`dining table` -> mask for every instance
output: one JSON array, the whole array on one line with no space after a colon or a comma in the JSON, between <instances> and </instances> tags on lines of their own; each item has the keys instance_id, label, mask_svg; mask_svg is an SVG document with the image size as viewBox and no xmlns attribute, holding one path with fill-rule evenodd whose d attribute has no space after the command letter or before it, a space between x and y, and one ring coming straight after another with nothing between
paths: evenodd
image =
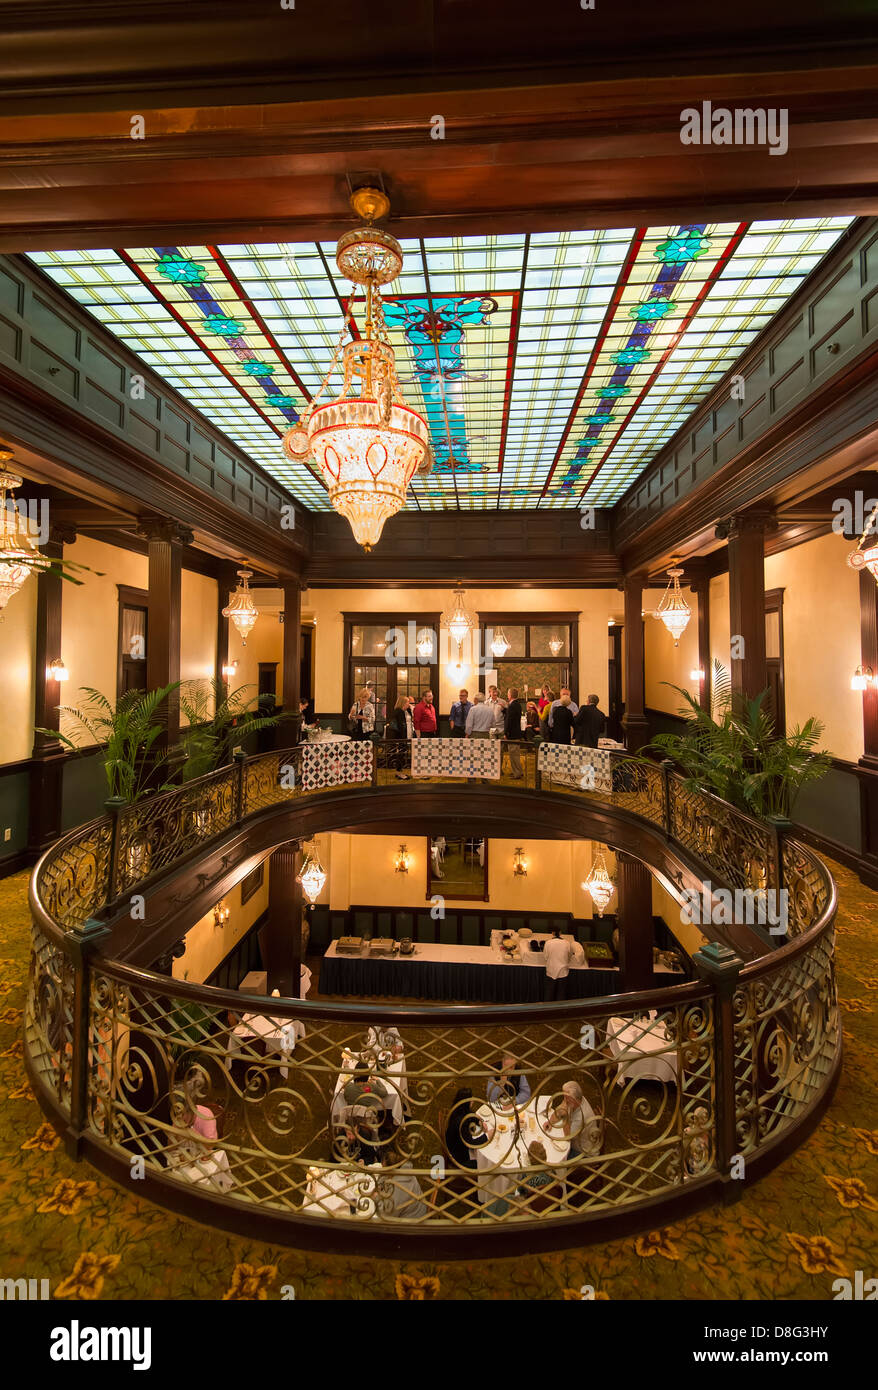
<instances>
[{"instance_id":1,"label":"dining table","mask_svg":"<svg viewBox=\"0 0 878 1390\"><path fill-rule=\"evenodd\" d=\"M678 1075L678 1059L675 1042L671 1037L664 1022L652 1010L651 1017L635 1020L614 1016L607 1021L607 1046L616 1064L616 1086L623 1086L628 1080L656 1080L663 1083L676 1083Z\"/></svg>"},{"instance_id":2,"label":"dining table","mask_svg":"<svg viewBox=\"0 0 878 1390\"><path fill-rule=\"evenodd\" d=\"M285 1080L288 1076L288 1064L298 1040L306 1036L305 1025L300 1020L280 1019L257 1013L249 1013L244 1015L238 1024L230 1031L227 1047L226 1067L230 1070L232 1062L241 1056L249 1042L260 1038L265 1044L266 1052L279 1053L282 1063L278 1071Z\"/></svg>"},{"instance_id":3,"label":"dining table","mask_svg":"<svg viewBox=\"0 0 878 1390\"><path fill-rule=\"evenodd\" d=\"M354 1069L361 1063L368 1066L372 1078L383 1083L388 1093L387 1099L394 1122L398 1125L403 1122L405 1111L404 1101L408 1096L405 1055L393 1057L388 1050L384 1065L376 1065L376 1054L372 1052L357 1052L345 1049L342 1054L342 1066L335 1085L330 1110L332 1126L339 1126L348 1123L350 1107L344 1102L343 1089L353 1077Z\"/></svg>"},{"instance_id":4,"label":"dining table","mask_svg":"<svg viewBox=\"0 0 878 1390\"><path fill-rule=\"evenodd\" d=\"M361 1220L369 1219L375 1216L375 1177L365 1168L342 1169L314 1165L308 1169L306 1187L302 1207L303 1214L319 1216L331 1216L342 1214Z\"/></svg>"},{"instance_id":5,"label":"dining table","mask_svg":"<svg viewBox=\"0 0 878 1390\"><path fill-rule=\"evenodd\" d=\"M475 1114L481 1123L486 1142L470 1151L475 1155L478 1174L478 1194L480 1202L486 1203L504 1195L517 1185L522 1170L534 1166L528 1154L528 1145L538 1140L545 1146L547 1164L563 1164L569 1154L571 1138L564 1135L561 1123L549 1125L545 1116L552 1100L547 1094L531 1098L523 1108L513 1105L507 1108L486 1102L478 1107ZM555 1175L563 1185L564 1169Z\"/></svg>"}]
</instances>

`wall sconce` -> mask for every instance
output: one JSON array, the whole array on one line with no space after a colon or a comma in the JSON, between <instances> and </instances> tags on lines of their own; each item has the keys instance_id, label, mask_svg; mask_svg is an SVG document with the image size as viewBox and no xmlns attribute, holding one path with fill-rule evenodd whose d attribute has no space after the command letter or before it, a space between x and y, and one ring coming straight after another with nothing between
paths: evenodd
<instances>
[{"instance_id":1,"label":"wall sconce","mask_svg":"<svg viewBox=\"0 0 878 1390\"><path fill-rule=\"evenodd\" d=\"M50 664L47 670L47 678L55 680L59 682L66 681L69 677L69 672L66 665L61 657L56 657Z\"/></svg>"},{"instance_id":2,"label":"wall sconce","mask_svg":"<svg viewBox=\"0 0 878 1390\"><path fill-rule=\"evenodd\" d=\"M395 862L395 873L407 874L409 870L411 860L407 852L407 846L401 843Z\"/></svg>"},{"instance_id":3,"label":"wall sconce","mask_svg":"<svg viewBox=\"0 0 878 1390\"><path fill-rule=\"evenodd\" d=\"M517 847L514 852L514 859L513 876L522 877L526 877L528 873L527 860L521 847Z\"/></svg>"},{"instance_id":4,"label":"wall sconce","mask_svg":"<svg viewBox=\"0 0 878 1390\"><path fill-rule=\"evenodd\" d=\"M699 668L690 670L690 680L699 683L703 682L705 678L705 671Z\"/></svg>"},{"instance_id":5,"label":"wall sconce","mask_svg":"<svg viewBox=\"0 0 878 1390\"><path fill-rule=\"evenodd\" d=\"M864 692L872 686L874 679L873 673L871 667L867 666L858 666L851 678L850 687L852 691Z\"/></svg>"},{"instance_id":6,"label":"wall sconce","mask_svg":"<svg viewBox=\"0 0 878 1390\"><path fill-rule=\"evenodd\" d=\"M238 668L238 660L225 663L222 668L222 674L224 679L228 680L232 678L236 675Z\"/></svg>"},{"instance_id":7,"label":"wall sconce","mask_svg":"<svg viewBox=\"0 0 878 1390\"><path fill-rule=\"evenodd\" d=\"M222 928L228 920L230 916L230 908L226 905L224 900L216 904L213 910L215 927Z\"/></svg>"}]
</instances>

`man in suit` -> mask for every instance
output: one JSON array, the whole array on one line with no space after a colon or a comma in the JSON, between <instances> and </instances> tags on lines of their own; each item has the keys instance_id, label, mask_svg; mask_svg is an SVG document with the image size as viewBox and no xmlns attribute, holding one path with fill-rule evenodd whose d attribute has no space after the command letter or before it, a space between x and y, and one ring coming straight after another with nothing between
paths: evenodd
<instances>
[{"instance_id":1,"label":"man in suit","mask_svg":"<svg viewBox=\"0 0 878 1390\"><path fill-rule=\"evenodd\" d=\"M519 746L522 738L522 729L523 709L517 688L510 688L507 692L507 702L504 712L504 730L510 761L511 774L516 780L524 777Z\"/></svg>"},{"instance_id":2,"label":"man in suit","mask_svg":"<svg viewBox=\"0 0 878 1390\"><path fill-rule=\"evenodd\" d=\"M606 727L606 718L604 714L598 707L598 695L592 694L587 697L587 703L580 710L574 721L575 741L577 745L596 748L600 738L604 736Z\"/></svg>"}]
</instances>

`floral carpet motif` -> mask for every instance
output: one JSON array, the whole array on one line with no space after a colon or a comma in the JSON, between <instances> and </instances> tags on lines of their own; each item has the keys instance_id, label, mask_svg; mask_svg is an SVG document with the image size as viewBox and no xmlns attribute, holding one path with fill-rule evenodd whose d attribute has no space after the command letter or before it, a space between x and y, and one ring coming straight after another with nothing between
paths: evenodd
<instances>
[{"instance_id":1,"label":"floral carpet motif","mask_svg":"<svg viewBox=\"0 0 878 1390\"><path fill-rule=\"evenodd\" d=\"M845 1065L833 1103L818 1129L798 1151L731 1206L712 1208L669 1227L598 1245L549 1254L466 1262L410 1262L306 1252L229 1235L167 1213L68 1157L52 1127L45 1123L23 1070L21 1031L29 947L26 873L0 882L0 1278L48 1278L54 1298L73 1300L110 1299L245 1300L286 1298L330 1300L452 1300L833 1299L832 1281L860 1270L873 1277L878 1239L878 1048L876 1013L878 991L878 895L863 887L851 872L832 863L839 887L838 980L844 1026Z\"/></svg>"}]
</instances>

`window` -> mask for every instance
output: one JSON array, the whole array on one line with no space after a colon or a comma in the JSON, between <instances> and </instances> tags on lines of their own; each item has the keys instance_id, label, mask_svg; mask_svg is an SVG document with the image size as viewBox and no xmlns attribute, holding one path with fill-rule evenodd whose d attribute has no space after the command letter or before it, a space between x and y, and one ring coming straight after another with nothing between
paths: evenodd
<instances>
[{"instance_id":1,"label":"window","mask_svg":"<svg viewBox=\"0 0 878 1390\"><path fill-rule=\"evenodd\" d=\"M399 697L412 696L417 702L428 689L434 692L434 700L438 702L438 653L439 613L365 615L345 613L345 671L342 716L346 716L361 690L370 685L376 697L376 734L381 735ZM418 640L427 632L433 633L432 647L425 660L417 651Z\"/></svg>"},{"instance_id":2,"label":"window","mask_svg":"<svg viewBox=\"0 0 878 1390\"><path fill-rule=\"evenodd\" d=\"M578 676L578 612L524 614L480 614L480 639L486 660L496 672L497 682L503 692L510 687L518 688L522 699L536 696L545 683L556 696L562 686L571 686L574 699L579 693L576 688ZM493 653L491 643L502 633L509 645L502 657ZM523 617L532 617L533 621L522 622Z\"/></svg>"},{"instance_id":3,"label":"window","mask_svg":"<svg viewBox=\"0 0 878 1390\"><path fill-rule=\"evenodd\" d=\"M119 615L118 636L117 698L131 689L147 689L147 661L148 591L118 585Z\"/></svg>"}]
</instances>

